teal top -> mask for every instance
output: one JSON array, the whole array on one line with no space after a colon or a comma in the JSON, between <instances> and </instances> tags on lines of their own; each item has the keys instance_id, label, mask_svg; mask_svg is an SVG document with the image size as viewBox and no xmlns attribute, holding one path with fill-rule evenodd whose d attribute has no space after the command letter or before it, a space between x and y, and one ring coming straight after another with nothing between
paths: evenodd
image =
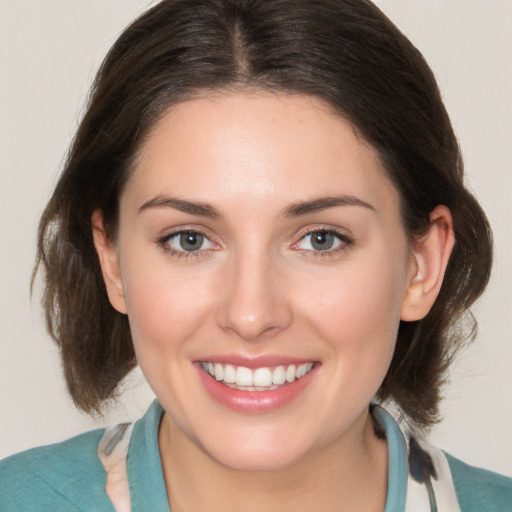
<instances>
[{"instance_id":1,"label":"teal top","mask_svg":"<svg viewBox=\"0 0 512 512\"><path fill-rule=\"evenodd\" d=\"M63 511L75 511L116 512L105 492L106 473L97 454L98 446L104 432L102 428L81 435L59 444L32 449L0 461L0 512ZM158 449L158 429L163 413L161 405L155 400L142 419L136 422L129 443L127 458L127 471L132 511L170 512ZM452 457L446 455L461 512L502 512L512 509L512 479L492 472L469 466ZM374 414L384 430L388 444L388 488L385 512L401 512L405 510L408 487L408 446L400 429L391 416L383 409L376 407Z\"/></svg>"}]
</instances>

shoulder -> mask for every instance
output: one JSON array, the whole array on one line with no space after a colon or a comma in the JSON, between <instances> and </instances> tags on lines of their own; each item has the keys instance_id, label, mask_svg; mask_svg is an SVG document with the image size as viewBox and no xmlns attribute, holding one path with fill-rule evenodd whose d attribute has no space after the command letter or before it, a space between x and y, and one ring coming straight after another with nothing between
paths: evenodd
<instances>
[{"instance_id":1,"label":"shoulder","mask_svg":"<svg viewBox=\"0 0 512 512\"><path fill-rule=\"evenodd\" d=\"M1 512L40 511L113 510L104 491L105 483L105 473L97 454L97 448L104 430L95 430L57 444L32 449L10 457L0 461L0 508Z\"/></svg>"},{"instance_id":2,"label":"shoulder","mask_svg":"<svg viewBox=\"0 0 512 512\"><path fill-rule=\"evenodd\" d=\"M446 453L458 501L462 512L500 512L512 509L512 478L483 469L471 466Z\"/></svg>"}]
</instances>

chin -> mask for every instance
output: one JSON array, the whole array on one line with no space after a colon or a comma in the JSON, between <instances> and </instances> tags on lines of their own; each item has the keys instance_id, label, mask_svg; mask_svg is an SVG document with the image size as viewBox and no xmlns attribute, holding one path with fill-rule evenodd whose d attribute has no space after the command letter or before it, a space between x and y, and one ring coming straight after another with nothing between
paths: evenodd
<instances>
[{"instance_id":1,"label":"chin","mask_svg":"<svg viewBox=\"0 0 512 512\"><path fill-rule=\"evenodd\" d=\"M223 439L218 437L214 438L210 446L203 444L203 451L214 461L232 470L252 472L277 472L288 468L299 462L305 457L304 442L300 443L289 434L282 436L271 436L259 435L255 432L248 440L247 435L238 437L234 432Z\"/></svg>"},{"instance_id":2,"label":"chin","mask_svg":"<svg viewBox=\"0 0 512 512\"><path fill-rule=\"evenodd\" d=\"M289 468L300 461L304 455L303 453L299 454L283 453L282 450L277 451L261 450L248 450L241 446L239 450L229 450L230 453L215 454L209 453L210 457L214 458L216 462L226 467L236 471L249 472L278 472Z\"/></svg>"}]
</instances>

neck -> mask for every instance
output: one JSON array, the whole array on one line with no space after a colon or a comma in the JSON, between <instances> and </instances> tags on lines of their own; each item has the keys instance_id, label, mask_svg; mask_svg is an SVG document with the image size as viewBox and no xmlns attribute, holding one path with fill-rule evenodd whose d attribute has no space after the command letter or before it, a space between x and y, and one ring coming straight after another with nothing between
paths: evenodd
<instances>
[{"instance_id":1,"label":"neck","mask_svg":"<svg viewBox=\"0 0 512 512\"><path fill-rule=\"evenodd\" d=\"M342 436L321 449L286 468L274 471L241 471L221 465L198 447L177 427L166 414L163 418L159 433L160 452L169 501L173 512L206 512L232 510L243 512L281 512L285 509L300 512L319 510L326 512L363 511L383 511L385 507L387 480L387 446L385 440L378 439L374 434L373 421L368 413L361 418L357 436Z\"/></svg>"}]
</instances>

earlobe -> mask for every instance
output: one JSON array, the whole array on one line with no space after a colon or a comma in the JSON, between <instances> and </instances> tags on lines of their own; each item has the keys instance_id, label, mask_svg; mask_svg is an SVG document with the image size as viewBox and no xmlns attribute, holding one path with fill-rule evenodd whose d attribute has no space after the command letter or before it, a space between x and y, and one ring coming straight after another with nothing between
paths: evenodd
<instances>
[{"instance_id":1,"label":"earlobe","mask_svg":"<svg viewBox=\"0 0 512 512\"><path fill-rule=\"evenodd\" d=\"M432 307L439 293L451 253L455 242L452 217L450 210L445 205L439 205L430 213L430 226L427 234L416 241L412 249L412 259L411 270L401 312L401 320L408 321L415 321L424 318Z\"/></svg>"},{"instance_id":2,"label":"earlobe","mask_svg":"<svg viewBox=\"0 0 512 512\"><path fill-rule=\"evenodd\" d=\"M126 306L124 294L124 290L119 261L115 246L108 237L104 229L103 216L101 210L95 210L92 215L92 227L94 244L99 260L109 299L112 305L118 312L126 314Z\"/></svg>"}]
</instances>

